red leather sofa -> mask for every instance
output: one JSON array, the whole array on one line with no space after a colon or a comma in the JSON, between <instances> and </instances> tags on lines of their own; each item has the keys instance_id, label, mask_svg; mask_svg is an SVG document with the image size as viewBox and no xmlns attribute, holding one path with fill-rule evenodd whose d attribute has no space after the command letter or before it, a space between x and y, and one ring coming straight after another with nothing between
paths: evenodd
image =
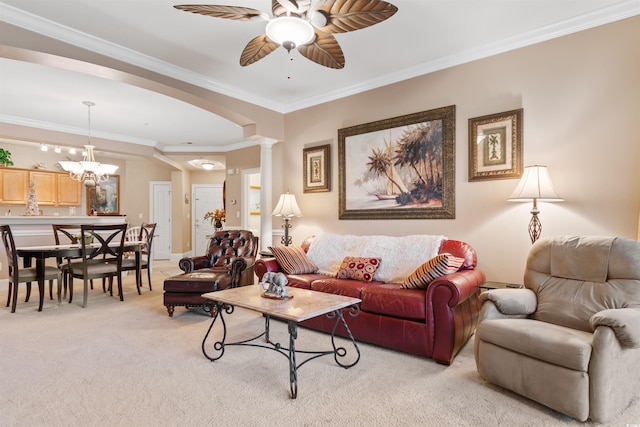
<instances>
[{"instance_id":1,"label":"red leather sofa","mask_svg":"<svg viewBox=\"0 0 640 427\"><path fill-rule=\"evenodd\" d=\"M480 307L479 300L480 286L485 280L485 274L476 268L477 258L475 250L465 242L453 240L443 240L438 253L446 252L465 260L459 271L436 279L425 289L403 289L399 283L367 282L337 278L319 273L288 275L289 286L361 298L360 313L356 318L349 317L347 310L343 314L356 340L431 358L440 363L448 365L474 332L478 321ZM282 271L275 258L262 258L255 261L254 271L259 279L268 271ZM330 333L336 321L323 316L305 321L300 325ZM300 247L307 253L313 238L307 238ZM340 324L335 334L346 336L345 328Z\"/></svg>"}]
</instances>

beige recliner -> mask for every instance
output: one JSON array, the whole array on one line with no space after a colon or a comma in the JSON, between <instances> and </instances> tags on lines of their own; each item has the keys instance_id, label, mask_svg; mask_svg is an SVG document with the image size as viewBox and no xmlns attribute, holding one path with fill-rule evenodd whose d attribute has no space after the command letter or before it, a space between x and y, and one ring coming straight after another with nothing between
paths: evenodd
<instances>
[{"instance_id":1,"label":"beige recliner","mask_svg":"<svg viewBox=\"0 0 640 427\"><path fill-rule=\"evenodd\" d=\"M620 238L594 237L553 237L539 240L533 246L528 256L524 278L524 289L497 289L481 293L482 308L474 346L477 369L481 378L529 398L580 421L606 422L625 408L640 392L640 241Z\"/></svg>"}]
</instances>

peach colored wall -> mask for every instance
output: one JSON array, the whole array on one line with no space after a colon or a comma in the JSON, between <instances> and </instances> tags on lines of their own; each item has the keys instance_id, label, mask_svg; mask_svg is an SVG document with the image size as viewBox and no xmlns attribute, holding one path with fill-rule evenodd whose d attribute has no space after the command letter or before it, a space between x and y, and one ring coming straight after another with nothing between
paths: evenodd
<instances>
[{"instance_id":1,"label":"peach colored wall","mask_svg":"<svg viewBox=\"0 0 640 427\"><path fill-rule=\"evenodd\" d=\"M235 170L233 174L227 174L226 181L226 192L227 200L234 199L238 201L236 205L227 204L227 218L226 225L236 227L241 225L241 219L237 216L241 208L242 199L241 186L241 173L235 173L244 169L260 168L260 147L257 146L226 153L226 164L227 170L231 169Z\"/></svg>"},{"instance_id":2,"label":"peach colored wall","mask_svg":"<svg viewBox=\"0 0 640 427\"><path fill-rule=\"evenodd\" d=\"M409 80L329 103L288 114L285 119L285 142L274 146L274 171L282 171L282 177L274 176L274 196L287 189L295 193L304 217L295 219L293 231L294 245L310 234L321 232L394 235L423 234L443 234L453 239L465 240L477 249L480 266L491 280L521 283L526 257L531 245L527 231L531 204L506 202L518 180L468 181L468 119L518 108L524 108L524 165L545 164L564 203L540 203L543 236L566 234L616 235L636 239L640 206L640 59L640 16L629 19ZM338 152L337 129L450 105L456 105L456 220L338 220ZM324 140L331 140L331 192L302 194L302 149Z\"/></svg>"},{"instance_id":3,"label":"peach colored wall","mask_svg":"<svg viewBox=\"0 0 640 427\"><path fill-rule=\"evenodd\" d=\"M126 188L121 186L121 198L122 206L121 213L128 215L128 222L133 225L139 225L143 222L149 222L150 217L149 204L149 181L171 181L171 172L172 168L158 161L151 161L144 159L126 160L126 166L122 173L126 178ZM138 217L142 214L142 218Z\"/></svg>"}]
</instances>

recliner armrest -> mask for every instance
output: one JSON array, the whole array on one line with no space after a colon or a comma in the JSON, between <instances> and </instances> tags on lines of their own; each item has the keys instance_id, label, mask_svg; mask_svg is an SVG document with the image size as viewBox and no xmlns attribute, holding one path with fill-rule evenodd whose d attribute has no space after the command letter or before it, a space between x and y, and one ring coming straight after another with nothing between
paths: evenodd
<instances>
[{"instance_id":1,"label":"recliner armrest","mask_svg":"<svg viewBox=\"0 0 640 427\"><path fill-rule=\"evenodd\" d=\"M594 330L601 326L610 327L613 331L616 337L623 347L632 348L640 348L640 310L632 308L624 308L620 309L611 309L603 310L593 315L590 319L590 324Z\"/></svg>"},{"instance_id":2,"label":"recliner armrest","mask_svg":"<svg viewBox=\"0 0 640 427\"><path fill-rule=\"evenodd\" d=\"M199 269L211 267L211 259L207 256L197 256L195 257L188 257L182 258L179 262L179 268L186 273L188 273Z\"/></svg>"},{"instance_id":3,"label":"recliner armrest","mask_svg":"<svg viewBox=\"0 0 640 427\"><path fill-rule=\"evenodd\" d=\"M492 302L501 314L508 315L531 315L536 311L537 305L537 296L531 289L494 289L480 293L480 301L483 305L487 301Z\"/></svg>"}]
</instances>

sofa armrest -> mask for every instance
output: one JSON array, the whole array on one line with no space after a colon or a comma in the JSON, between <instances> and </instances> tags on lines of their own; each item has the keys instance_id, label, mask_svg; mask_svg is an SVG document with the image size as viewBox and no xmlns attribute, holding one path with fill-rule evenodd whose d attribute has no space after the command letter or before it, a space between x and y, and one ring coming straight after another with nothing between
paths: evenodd
<instances>
[{"instance_id":1,"label":"sofa armrest","mask_svg":"<svg viewBox=\"0 0 640 427\"><path fill-rule=\"evenodd\" d=\"M195 257L188 257L182 258L179 262L179 268L186 273L188 273L199 269L211 267L211 259L207 256L197 256Z\"/></svg>"},{"instance_id":2,"label":"sofa armrest","mask_svg":"<svg viewBox=\"0 0 640 427\"><path fill-rule=\"evenodd\" d=\"M480 293L480 301L483 305L488 301L494 304L500 314L510 316L527 316L532 314L536 311L537 305L537 296L531 289L494 289Z\"/></svg>"},{"instance_id":3,"label":"sofa armrest","mask_svg":"<svg viewBox=\"0 0 640 427\"><path fill-rule=\"evenodd\" d=\"M439 287L445 287L449 288L450 297L447 303L451 307L456 305L474 295L485 280L485 274L480 270L475 269L471 270L461 270L455 273L442 276L434 280L429 284L428 288L429 300L436 293Z\"/></svg>"},{"instance_id":4,"label":"sofa armrest","mask_svg":"<svg viewBox=\"0 0 640 427\"><path fill-rule=\"evenodd\" d=\"M432 351L431 357L439 363L450 364L454 357L475 331L480 309L480 305L477 297L480 285L486 280L483 272L477 269L461 270L455 273L446 275L432 281L427 288L426 297L427 325L429 332L430 347Z\"/></svg>"},{"instance_id":5,"label":"sofa armrest","mask_svg":"<svg viewBox=\"0 0 640 427\"><path fill-rule=\"evenodd\" d=\"M280 267L275 258L260 258L255 260L254 267L254 272L258 278L259 282L261 280L265 273L270 272L278 272L282 271Z\"/></svg>"},{"instance_id":6,"label":"sofa armrest","mask_svg":"<svg viewBox=\"0 0 640 427\"><path fill-rule=\"evenodd\" d=\"M640 310L631 308L625 308L621 309L611 309L603 310L593 315L590 320L590 324L594 330L602 326L611 328L622 347L633 348L640 348Z\"/></svg>"}]
</instances>

